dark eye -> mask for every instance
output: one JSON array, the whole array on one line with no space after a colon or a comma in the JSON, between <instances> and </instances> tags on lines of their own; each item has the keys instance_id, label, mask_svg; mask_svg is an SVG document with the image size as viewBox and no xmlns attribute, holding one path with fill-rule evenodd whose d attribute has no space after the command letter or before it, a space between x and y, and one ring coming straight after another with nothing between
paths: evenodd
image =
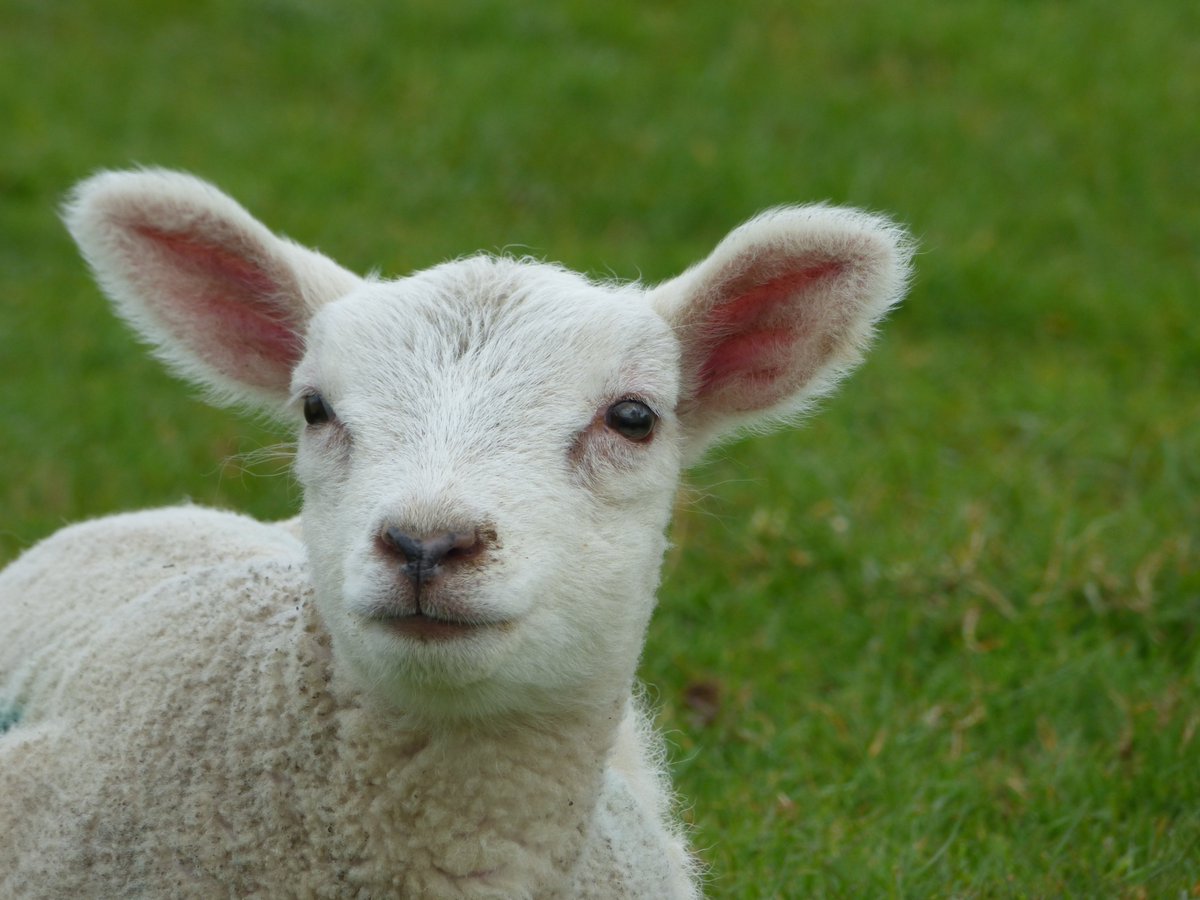
<instances>
[{"instance_id":1,"label":"dark eye","mask_svg":"<svg viewBox=\"0 0 1200 900\"><path fill-rule=\"evenodd\" d=\"M646 404L635 400L623 400L609 407L605 415L605 424L626 438L632 441L643 441L649 438L657 421L657 416Z\"/></svg>"},{"instance_id":2,"label":"dark eye","mask_svg":"<svg viewBox=\"0 0 1200 900\"><path fill-rule=\"evenodd\" d=\"M305 396L303 402L303 411L306 422L310 425L317 425L329 422L334 416L333 410L319 393L313 392Z\"/></svg>"}]
</instances>

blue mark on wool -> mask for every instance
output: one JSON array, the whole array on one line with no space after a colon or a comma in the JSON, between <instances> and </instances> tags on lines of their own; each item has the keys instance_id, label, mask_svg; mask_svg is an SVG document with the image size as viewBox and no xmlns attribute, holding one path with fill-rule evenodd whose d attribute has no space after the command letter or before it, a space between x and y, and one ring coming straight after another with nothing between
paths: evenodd
<instances>
[{"instance_id":1,"label":"blue mark on wool","mask_svg":"<svg viewBox=\"0 0 1200 900\"><path fill-rule=\"evenodd\" d=\"M16 706L10 705L0 702L0 736L18 724L21 719L21 712Z\"/></svg>"}]
</instances>

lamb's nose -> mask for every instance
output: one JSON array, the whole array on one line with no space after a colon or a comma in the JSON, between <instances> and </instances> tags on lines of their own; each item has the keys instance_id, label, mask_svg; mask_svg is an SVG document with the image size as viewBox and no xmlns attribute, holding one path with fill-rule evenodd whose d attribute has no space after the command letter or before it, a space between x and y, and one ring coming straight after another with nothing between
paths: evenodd
<instances>
[{"instance_id":1,"label":"lamb's nose","mask_svg":"<svg viewBox=\"0 0 1200 900\"><path fill-rule=\"evenodd\" d=\"M438 574L443 566L478 555L484 546L477 530L449 531L421 538L405 532L400 528L393 526L385 529L381 535L381 543L387 552L401 560L401 572L418 586Z\"/></svg>"}]
</instances>

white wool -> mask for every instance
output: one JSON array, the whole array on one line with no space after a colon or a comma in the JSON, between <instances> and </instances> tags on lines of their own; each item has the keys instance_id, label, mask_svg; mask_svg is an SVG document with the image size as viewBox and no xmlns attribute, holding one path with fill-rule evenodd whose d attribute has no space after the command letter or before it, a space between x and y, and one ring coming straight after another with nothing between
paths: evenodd
<instances>
[{"instance_id":1,"label":"white wool","mask_svg":"<svg viewBox=\"0 0 1200 900\"><path fill-rule=\"evenodd\" d=\"M0 875L0 896L506 897L698 897L697 868L672 817L658 739L633 700L634 676L657 586L667 524L681 468L719 438L800 412L858 361L875 323L903 293L910 251L901 232L880 217L825 207L779 208L740 227L690 271L656 288L596 283L552 264L480 255L392 281L359 278L316 253L277 237L216 189L185 174L149 171L102 174L80 185L66 211L67 224L118 310L169 364L225 400L259 404L298 423L296 474L306 494L299 522L270 524L191 506L112 517L64 529L0 573Z\"/></svg>"}]
</instances>

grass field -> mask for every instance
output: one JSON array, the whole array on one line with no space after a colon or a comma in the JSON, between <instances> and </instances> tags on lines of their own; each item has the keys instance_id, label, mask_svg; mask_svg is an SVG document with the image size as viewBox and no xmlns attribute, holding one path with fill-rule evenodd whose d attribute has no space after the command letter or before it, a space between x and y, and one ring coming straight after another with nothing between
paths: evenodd
<instances>
[{"instance_id":1,"label":"grass field","mask_svg":"<svg viewBox=\"0 0 1200 900\"><path fill-rule=\"evenodd\" d=\"M69 184L98 168L143 163L190 169L222 185L268 223L358 269L400 274L473 249L525 248L593 273L660 280L703 255L732 226L764 206L819 198L888 211L910 224L923 246L913 291L864 367L804 428L728 446L692 474L678 511L660 604L641 671L671 736L675 774L717 897L1200 897L1200 83L1200 5L1013 0L711 3L321 2L310 0L68 2L4 0L0 12L0 376L0 560L76 518L189 498L279 518L299 502L283 464L248 464L245 453L288 439L282 432L202 405L154 364L108 312L54 215Z\"/></svg>"}]
</instances>

